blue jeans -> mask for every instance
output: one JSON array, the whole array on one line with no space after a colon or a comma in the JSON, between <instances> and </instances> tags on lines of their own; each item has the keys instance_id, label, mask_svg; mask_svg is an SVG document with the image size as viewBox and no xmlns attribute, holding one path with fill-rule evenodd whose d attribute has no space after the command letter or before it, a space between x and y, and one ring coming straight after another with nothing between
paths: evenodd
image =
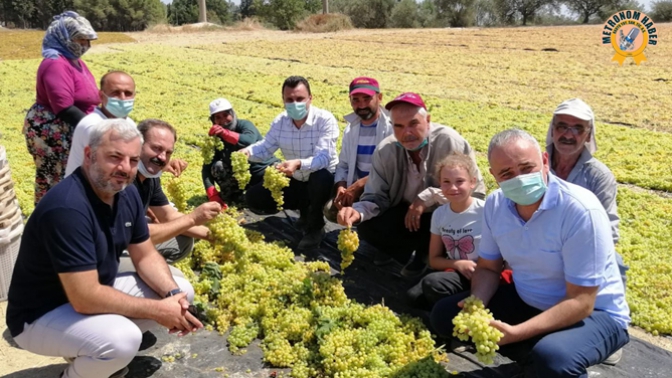
<instances>
[{"instance_id":1,"label":"blue jeans","mask_svg":"<svg viewBox=\"0 0 672 378\"><path fill-rule=\"evenodd\" d=\"M588 378L586 368L601 362L629 342L628 331L603 311L595 310L591 315L572 326L527 340L501 347L499 353L524 365L530 365L538 377L548 378L563 377L573 377ZM528 305L519 297L514 284L500 286L488 305L495 318L511 325L519 324L543 312ZM468 292L454 295L440 301L435 305L431 314L431 324L437 334L446 337L452 335L453 326L452 319L460 310L456 303L469 296Z\"/></svg>"}]
</instances>

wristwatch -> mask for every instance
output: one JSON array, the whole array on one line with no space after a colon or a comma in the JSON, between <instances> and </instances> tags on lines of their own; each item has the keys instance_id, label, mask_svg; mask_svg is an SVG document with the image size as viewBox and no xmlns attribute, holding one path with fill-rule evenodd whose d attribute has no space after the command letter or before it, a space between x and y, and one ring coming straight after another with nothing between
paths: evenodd
<instances>
[{"instance_id":1,"label":"wristwatch","mask_svg":"<svg viewBox=\"0 0 672 378\"><path fill-rule=\"evenodd\" d=\"M180 293L182 293L182 290L179 288L175 288L167 293L164 298L166 298L174 296Z\"/></svg>"}]
</instances>

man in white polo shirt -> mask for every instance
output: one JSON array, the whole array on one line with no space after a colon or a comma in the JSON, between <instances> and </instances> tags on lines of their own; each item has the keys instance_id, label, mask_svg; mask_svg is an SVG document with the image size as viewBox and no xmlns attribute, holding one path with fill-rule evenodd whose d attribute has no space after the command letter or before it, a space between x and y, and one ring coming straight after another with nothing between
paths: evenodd
<instances>
[{"instance_id":1,"label":"man in white polo shirt","mask_svg":"<svg viewBox=\"0 0 672 378\"><path fill-rule=\"evenodd\" d=\"M77 168L82 165L84 158L84 150L88 142L91 129L100 123L100 121L107 119L122 118L135 125L132 119L127 117L133 109L135 96L135 84L133 78L125 72L119 71L110 71L101 78L99 96L100 94L101 105L79 122L74 132L70 148L70 152L66 168L66 178Z\"/></svg>"}]
</instances>

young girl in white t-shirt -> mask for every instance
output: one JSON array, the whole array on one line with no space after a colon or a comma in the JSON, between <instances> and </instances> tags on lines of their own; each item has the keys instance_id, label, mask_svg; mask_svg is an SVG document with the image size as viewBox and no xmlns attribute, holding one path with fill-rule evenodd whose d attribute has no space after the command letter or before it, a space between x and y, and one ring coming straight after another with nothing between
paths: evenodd
<instances>
[{"instance_id":1,"label":"young girl in white t-shirt","mask_svg":"<svg viewBox=\"0 0 672 378\"><path fill-rule=\"evenodd\" d=\"M481 235L482 220L485 201L470 196L477 185L478 169L469 156L462 154L451 154L439 163L436 168L436 174L439 178L440 188L429 188L418 196L424 200L427 207L439 203L443 203L432 215L430 232L429 266L436 271L427 275L416 285L408 291L409 300L418 305L432 305L442 298L462 292L470 290L470 281L474 272L478 255L477 250Z\"/></svg>"}]
</instances>

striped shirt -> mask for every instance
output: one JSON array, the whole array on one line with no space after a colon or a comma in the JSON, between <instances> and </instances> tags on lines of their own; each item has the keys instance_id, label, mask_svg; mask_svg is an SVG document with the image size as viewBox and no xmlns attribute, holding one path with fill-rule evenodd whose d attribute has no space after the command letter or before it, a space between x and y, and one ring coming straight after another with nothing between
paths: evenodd
<instances>
[{"instance_id":1,"label":"striped shirt","mask_svg":"<svg viewBox=\"0 0 672 378\"><path fill-rule=\"evenodd\" d=\"M306 122L299 130L285 111L278 115L271 124L270 129L264 139L248 147L251 161L262 161L271 157L279 149L286 160L300 159L301 163L301 168L294 173L293 178L302 181L308 181L310 173L322 169L327 169L334 173L338 158L336 145L339 134L339 129L336 118L329 112L310 105Z\"/></svg>"},{"instance_id":2,"label":"striped shirt","mask_svg":"<svg viewBox=\"0 0 672 378\"><path fill-rule=\"evenodd\" d=\"M377 121L371 125L368 126L361 124L359 132L359 139L357 149L356 178L360 179L368 176L371 168L373 153L376 147L376 137L377 129L376 131Z\"/></svg>"}]
</instances>

